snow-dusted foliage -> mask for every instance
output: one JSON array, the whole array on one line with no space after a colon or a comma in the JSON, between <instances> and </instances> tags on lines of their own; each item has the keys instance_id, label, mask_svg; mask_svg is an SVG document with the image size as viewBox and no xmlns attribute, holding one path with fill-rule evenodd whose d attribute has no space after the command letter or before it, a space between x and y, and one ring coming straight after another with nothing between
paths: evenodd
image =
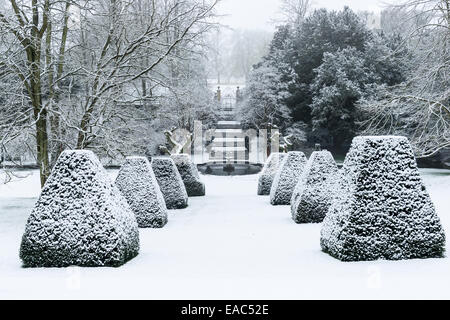
<instances>
[{"instance_id":1,"label":"snow-dusted foliage","mask_svg":"<svg viewBox=\"0 0 450 320\"><path fill-rule=\"evenodd\" d=\"M271 189L273 181L278 169L286 155L287 154L281 153L272 153L267 160L262 171L261 172L258 179L258 195L265 196L270 194Z\"/></svg>"},{"instance_id":2,"label":"snow-dusted foliage","mask_svg":"<svg viewBox=\"0 0 450 320\"><path fill-rule=\"evenodd\" d=\"M188 197L187 192L180 174L174 162L171 158L162 157L160 158L154 158L152 161L152 167L158 183L165 200L168 209L182 209L188 207Z\"/></svg>"},{"instance_id":3,"label":"snow-dusted foliage","mask_svg":"<svg viewBox=\"0 0 450 320\"><path fill-rule=\"evenodd\" d=\"M28 219L20 250L20 256L25 267L65 267L74 265L87 267L102 266L119 266L137 255L139 250L139 231L135 216L124 197L110 179L107 173L96 156L90 151L66 151L61 154L46 183L37 202Z\"/></svg>"},{"instance_id":4,"label":"snow-dusted foliage","mask_svg":"<svg viewBox=\"0 0 450 320\"><path fill-rule=\"evenodd\" d=\"M298 183L293 193L291 201L291 212L293 220L297 223L319 223L323 221L331 205L335 191L337 182L339 178L338 167L332 155L329 151L319 151L312 154Z\"/></svg>"},{"instance_id":5,"label":"snow-dusted foliage","mask_svg":"<svg viewBox=\"0 0 450 320\"><path fill-rule=\"evenodd\" d=\"M353 144L344 162L343 173L335 199L324 221L321 233L321 246L324 251L343 261L358 261L384 259L391 260L443 257L445 249L445 234L430 198L421 179L412 149L407 138L394 136L384 137L358 137L353 140Z\"/></svg>"},{"instance_id":6,"label":"snow-dusted foliage","mask_svg":"<svg viewBox=\"0 0 450 320\"><path fill-rule=\"evenodd\" d=\"M191 197L205 196L205 184L201 180L197 167L191 160L189 155L185 154L179 154L171 156L181 176L187 192L188 196Z\"/></svg>"},{"instance_id":7,"label":"snow-dusted foliage","mask_svg":"<svg viewBox=\"0 0 450 320\"><path fill-rule=\"evenodd\" d=\"M290 203L293 191L296 186L301 175L307 162L307 159L303 152L289 152L282 162L277 172L273 181L270 194L270 200L272 205L290 205Z\"/></svg>"},{"instance_id":8,"label":"snow-dusted foliage","mask_svg":"<svg viewBox=\"0 0 450 320\"><path fill-rule=\"evenodd\" d=\"M249 126L254 128L259 127L265 123L271 122L281 127L289 123L291 119L290 112L285 101L290 95L288 92L288 83L282 81L282 75L276 67L265 61L252 70L248 77L244 92L245 100L239 111L239 118L244 126Z\"/></svg>"},{"instance_id":9,"label":"snow-dusted foliage","mask_svg":"<svg viewBox=\"0 0 450 320\"><path fill-rule=\"evenodd\" d=\"M161 228L165 226L168 220L166 205L152 168L146 157L129 157L121 168L115 183L128 202L135 215L140 228Z\"/></svg>"}]
</instances>

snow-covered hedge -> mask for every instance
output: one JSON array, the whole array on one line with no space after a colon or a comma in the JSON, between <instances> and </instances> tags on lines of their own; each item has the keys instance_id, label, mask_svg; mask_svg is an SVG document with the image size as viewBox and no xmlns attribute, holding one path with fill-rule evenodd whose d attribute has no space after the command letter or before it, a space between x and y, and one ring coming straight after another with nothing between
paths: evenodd
<instances>
[{"instance_id":1,"label":"snow-covered hedge","mask_svg":"<svg viewBox=\"0 0 450 320\"><path fill-rule=\"evenodd\" d=\"M166 205L152 168L147 158L143 157L129 157L122 166L115 182L124 197L125 197L136 216L137 221L140 228L161 228L165 226L168 220Z\"/></svg>"},{"instance_id":2,"label":"snow-covered hedge","mask_svg":"<svg viewBox=\"0 0 450 320\"><path fill-rule=\"evenodd\" d=\"M267 160L262 171L261 172L258 179L258 195L265 196L270 194L271 189L274 178L280 165L284 158L285 158L286 154L282 153L272 153Z\"/></svg>"},{"instance_id":3,"label":"snow-covered hedge","mask_svg":"<svg viewBox=\"0 0 450 320\"><path fill-rule=\"evenodd\" d=\"M66 151L61 154L46 183L37 202L28 219L20 248L20 256L25 267L65 267L74 265L87 267L102 266L119 266L137 255L139 250L139 233L137 221L127 202L118 189L112 182L107 173L96 156L91 151Z\"/></svg>"},{"instance_id":4,"label":"snow-covered hedge","mask_svg":"<svg viewBox=\"0 0 450 320\"><path fill-rule=\"evenodd\" d=\"M162 157L164 158L154 158L152 161L152 167L158 183L165 200L168 209L182 209L188 207L188 197L187 192L180 174L174 162L171 158Z\"/></svg>"},{"instance_id":5,"label":"snow-covered hedge","mask_svg":"<svg viewBox=\"0 0 450 320\"><path fill-rule=\"evenodd\" d=\"M332 202L338 178L338 168L331 153L327 151L313 152L297 185L293 193L291 201L291 211L293 220L297 223L319 223L323 221Z\"/></svg>"},{"instance_id":6,"label":"snow-covered hedge","mask_svg":"<svg viewBox=\"0 0 450 320\"><path fill-rule=\"evenodd\" d=\"M412 149L406 137L356 137L344 163L343 174L336 197L324 221L321 233L321 246L324 251L343 261L358 261L384 259L391 260L443 257L445 249L445 234L430 198L422 181Z\"/></svg>"},{"instance_id":7,"label":"snow-covered hedge","mask_svg":"<svg viewBox=\"0 0 450 320\"><path fill-rule=\"evenodd\" d=\"M197 167L191 160L189 155L185 154L180 154L176 155L172 155L171 157L174 161L177 168L181 176L187 192L188 196L191 197L205 196L205 184L201 180Z\"/></svg>"},{"instance_id":8,"label":"snow-covered hedge","mask_svg":"<svg viewBox=\"0 0 450 320\"><path fill-rule=\"evenodd\" d=\"M307 159L303 152L289 152L282 162L276 174L271 188L270 199L272 205L290 205L291 200L293 191L296 186L301 175L307 162Z\"/></svg>"}]
</instances>

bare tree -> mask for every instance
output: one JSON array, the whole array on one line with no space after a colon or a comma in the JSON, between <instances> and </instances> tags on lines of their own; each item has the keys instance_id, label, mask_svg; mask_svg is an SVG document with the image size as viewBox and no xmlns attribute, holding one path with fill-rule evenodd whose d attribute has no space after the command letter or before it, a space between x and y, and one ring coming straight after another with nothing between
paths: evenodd
<instances>
[{"instance_id":1,"label":"bare tree","mask_svg":"<svg viewBox=\"0 0 450 320\"><path fill-rule=\"evenodd\" d=\"M2 2L3 9L0 13L0 29L4 40L3 57L0 62L5 73L1 76L8 76L6 82L19 86L27 98L22 98L19 107L16 102L14 105L24 113L16 115L16 119L23 119L22 115L27 113L27 108L31 109L33 116L33 124L35 132L37 161L41 170L41 181L43 185L50 172L49 153L50 148L49 141L49 109L58 95L57 84L62 77L68 26L68 17L71 1L53 1L49 0L41 1L35 0L29 1L11 0ZM58 53L53 57L53 46L59 47ZM10 73L14 73L16 80L9 77Z\"/></svg>"},{"instance_id":2,"label":"bare tree","mask_svg":"<svg viewBox=\"0 0 450 320\"><path fill-rule=\"evenodd\" d=\"M143 105L142 101L153 97L151 87L147 87L147 83L154 85L171 85L165 82L163 64L169 59L176 59L183 55L182 47L194 42L212 26L210 18L214 15L213 10L219 0L204 1L196 0L99 0L93 1L31 0L1 0L0 5L0 35L3 41L0 47L0 83L12 85L15 90L5 95L6 99L13 102L12 113L7 112L8 104L1 103L4 112L11 115L9 123L2 121L0 128L2 144L12 139L28 128L34 127L37 159L40 168L41 184L44 184L50 172L51 164L65 147L84 149L91 146L108 135L131 129L127 124L131 117L127 110L130 105ZM176 64L171 63L172 73L176 72ZM138 82L142 90L136 90ZM28 118L29 111L34 115ZM112 122L116 125L112 131Z\"/></svg>"},{"instance_id":3,"label":"bare tree","mask_svg":"<svg viewBox=\"0 0 450 320\"><path fill-rule=\"evenodd\" d=\"M280 12L282 17L281 22L287 23L293 26L299 26L310 10L312 5L312 0L282 0L280 8Z\"/></svg>"},{"instance_id":4,"label":"bare tree","mask_svg":"<svg viewBox=\"0 0 450 320\"><path fill-rule=\"evenodd\" d=\"M391 133L408 135L412 141L418 156L423 157L431 156L444 148L450 147L450 18L450 0L409 0L393 8L402 11L409 21L414 20L413 27L408 33L403 47L406 46L411 53L407 62L410 66L410 78L403 84L390 88L381 88L377 97L369 101L364 101L361 106L365 116L369 115L369 119L362 122L366 133Z\"/></svg>"}]
</instances>

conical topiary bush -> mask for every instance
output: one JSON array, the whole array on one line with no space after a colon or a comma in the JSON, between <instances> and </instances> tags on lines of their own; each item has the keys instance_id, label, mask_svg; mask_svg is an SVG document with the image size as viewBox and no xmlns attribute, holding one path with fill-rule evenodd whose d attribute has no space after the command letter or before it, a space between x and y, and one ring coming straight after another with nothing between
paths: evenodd
<instances>
[{"instance_id":1,"label":"conical topiary bush","mask_svg":"<svg viewBox=\"0 0 450 320\"><path fill-rule=\"evenodd\" d=\"M285 153L272 153L267 160L262 171L261 172L258 178L258 195L265 196L270 194L271 189L274 178L280 166L286 155Z\"/></svg>"},{"instance_id":2,"label":"conical topiary bush","mask_svg":"<svg viewBox=\"0 0 450 320\"><path fill-rule=\"evenodd\" d=\"M197 167L191 160L189 155L185 154L179 154L177 155L173 155L171 156L181 176L186 189L187 193L189 197L194 197L205 196L205 184L201 180Z\"/></svg>"},{"instance_id":3,"label":"conical topiary bush","mask_svg":"<svg viewBox=\"0 0 450 320\"><path fill-rule=\"evenodd\" d=\"M167 210L164 198L161 192L152 168L147 158L143 157L129 157L121 168L117 177L115 183L127 201L136 216L137 221L140 228L161 228L165 226L168 220Z\"/></svg>"},{"instance_id":4,"label":"conical topiary bush","mask_svg":"<svg viewBox=\"0 0 450 320\"><path fill-rule=\"evenodd\" d=\"M270 199L272 205L290 205L291 200L293 191L298 182L301 175L307 162L307 159L303 152L289 152L282 162L276 174L271 188Z\"/></svg>"},{"instance_id":5,"label":"conical topiary bush","mask_svg":"<svg viewBox=\"0 0 450 320\"><path fill-rule=\"evenodd\" d=\"M162 157L164 158L154 158L152 161L152 167L164 198L168 209L182 209L188 207L188 196L182 179L173 160L170 158Z\"/></svg>"},{"instance_id":6,"label":"conical topiary bush","mask_svg":"<svg viewBox=\"0 0 450 320\"><path fill-rule=\"evenodd\" d=\"M96 156L91 151L65 151L61 155L51 173L27 222L20 249L20 256L25 267L56 267L79 266L87 267L104 266L119 266L137 255L139 250L139 232L136 219L128 204L117 188L111 181L107 173Z\"/></svg>"},{"instance_id":7,"label":"conical topiary bush","mask_svg":"<svg viewBox=\"0 0 450 320\"><path fill-rule=\"evenodd\" d=\"M392 260L443 257L445 249L445 234L430 198L422 181L411 146L406 137L358 137L353 140L351 148L344 162L342 179L335 199L324 221L321 233L321 246L324 251L343 261L359 261L383 259Z\"/></svg>"},{"instance_id":8,"label":"conical topiary bush","mask_svg":"<svg viewBox=\"0 0 450 320\"><path fill-rule=\"evenodd\" d=\"M291 201L291 212L293 220L297 223L319 223L323 221L331 205L335 191L339 176L339 171L336 163L331 153L326 151L313 152L297 185L293 193Z\"/></svg>"}]
</instances>

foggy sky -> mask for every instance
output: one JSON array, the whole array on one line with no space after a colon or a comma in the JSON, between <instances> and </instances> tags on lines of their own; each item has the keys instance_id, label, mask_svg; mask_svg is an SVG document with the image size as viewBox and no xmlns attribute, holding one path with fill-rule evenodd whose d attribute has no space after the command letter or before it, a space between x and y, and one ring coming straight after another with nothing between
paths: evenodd
<instances>
[{"instance_id":1,"label":"foggy sky","mask_svg":"<svg viewBox=\"0 0 450 320\"><path fill-rule=\"evenodd\" d=\"M275 25L273 21L277 16L279 12L280 0L222 0L222 2L217 8L219 14L228 16L220 18L221 23L237 29L258 29L273 30ZM319 8L324 7L331 10L337 10L341 9L346 5L356 11L365 10L379 12L388 1L384 0L314 0L313 8Z\"/></svg>"}]
</instances>

